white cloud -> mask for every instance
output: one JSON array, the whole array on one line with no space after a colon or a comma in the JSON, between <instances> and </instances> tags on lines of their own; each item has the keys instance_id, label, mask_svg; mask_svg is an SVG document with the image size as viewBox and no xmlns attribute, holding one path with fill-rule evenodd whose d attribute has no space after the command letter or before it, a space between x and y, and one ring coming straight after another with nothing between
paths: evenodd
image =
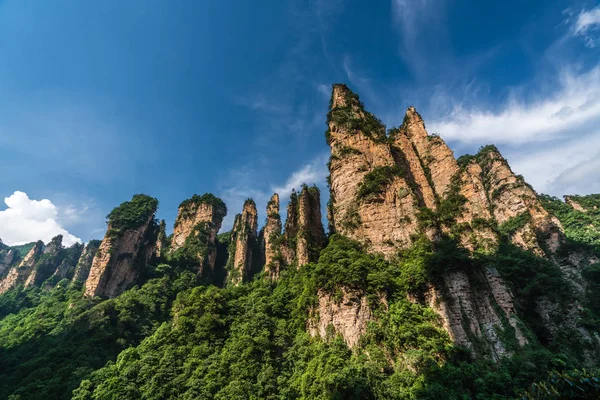
<instances>
[{"instance_id":1,"label":"white cloud","mask_svg":"<svg viewBox=\"0 0 600 400\"><path fill-rule=\"evenodd\" d=\"M583 38L587 47L593 48L600 44L600 39L598 32L600 29L600 5L590 10L582 10L577 17L572 27L572 34Z\"/></svg>"},{"instance_id":2,"label":"white cloud","mask_svg":"<svg viewBox=\"0 0 600 400\"><path fill-rule=\"evenodd\" d=\"M522 94L528 92L522 88L515 90L506 103L494 108L466 107L459 103L446 115L427 124L429 131L438 133L457 147L466 148L492 143L498 145L516 173L522 174L537 191L559 196L574 193L582 194L600 192L600 180L597 170L600 156L600 65L585 72L579 72L573 69L565 69L556 80L550 80L556 87L548 92L539 87L534 89L539 93L545 93L537 98L528 99Z\"/></svg>"},{"instance_id":3,"label":"white cloud","mask_svg":"<svg viewBox=\"0 0 600 400\"><path fill-rule=\"evenodd\" d=\"M579 74L565 70L558 79L556 90L542 99L527 101L514 94L504 106L495 111L475 108L468 108L458 105L446 116L428 124L432 131L441 133L444 138L464 142L493 142L497 144L517 144L548 141L570 135L600 122L600 67L596 67L585 73Z\"/></svg>"},{"instance_id":4,"label":"white cloud","mask_svg":"<svg viewBox=\"0 0 600 400\"><path fill-rule=\"evenodd\" d=\"M280 198L280 214L285 221L285 214L290 195L293 189L299 190L303 184L309 185L315 184L323 190L326 186L325 178L328 173L326 166L328 154L322 154L292 173L283 184L267 184L265 187L264 182L257 182L253 176L257 176L255 172L248 169L237 170L232 172L228 180L236 183L221 192L220 196L226 204L228 209L228 214L224 220L221 231L226 231L231 229L235 215L241 212L244 201L248 198L252 198L256 203L259 216L259 226L264 221L266 206L267 202L274 193L278 193ZM260 189L262 183L263 189Z\"/></svg>"},{"instance_id":5,"label":"white cloud","mask_svg":"<svg viewBox=\"0 0 600 400\"><path fill-rule=\"evenodd\" d=\"M283 185L279 186L274 186L271 191L279 194L280 198L285 199L290 196L293 189L299 189L302 184L312 185L313 184L321 184L324 182L328 172L327 171L326 164L328 155L322 155L317 157L311 162L300 169L292 173Z\"/></svg>"},{"instance_id":6,"label":"white cloud","mask_svg":"<svg viewBox=\"0 0 600 400\"><path fill-rule=\"evenodd\" d=\"M37 200L29 199L26 193L20 191L16 191L10 196L4 199L8 209L0 211L0 237L7 245L17 245L35 241L41 240L47 243L55 236L59 234L63 234L63 245L68 246L81 241L80 239L71 234L65 229L61 225L58 221L59 217L59 210L49 199ZM69 211L68 214L73 212Z\"/></svg>"}]
</instances>

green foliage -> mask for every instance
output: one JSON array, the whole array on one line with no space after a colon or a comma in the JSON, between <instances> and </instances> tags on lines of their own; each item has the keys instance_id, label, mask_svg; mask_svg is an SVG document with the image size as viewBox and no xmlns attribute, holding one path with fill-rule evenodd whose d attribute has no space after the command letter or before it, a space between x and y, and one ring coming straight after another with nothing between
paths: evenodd
<instances>
[{"instance_id":1,"label":"green foliage","mask_svg":"<svg viewBox=\"0 0 600 400\"><path fill-rule=\"evenodd\" d=\"M570 241L596 247L600 253L600 195L578 196L571 196L573 200L582 205L586 212L576 210L567 204L557 198L546 195L540 195L539 198L544 208L553 214L560 220L565 232L565 234Z\"/></svg>"},{"instance_id":2,"label":"green foliage","mask_svg":"<svg viewBox=\"0 0 600 400\"><path fill-rule=\"evenodd\" d=\"M142 194L135 194L131 201L124 202L119 206L113 209L106 217L109 225L109 230L106 234L110 237L117 238L121 236L126 230L138 228L148 221L154 214L158 207L158 200L149 196Z\"/></svg>"},{"instance_id":3,"label":"green foliage","mask_svg":"<svg viewBox=\"0 0 600 400\"><path fill-rule=\"evenodd\" d=\"M510 236L525 227L532 219L531 214L527 211L526 211L518 215L510 218L498 227L499 233L506 236Z\"/></svg>"},{"instance_id":4,"label":"green foliage","mask_svg":"<svg viewBox=\"0 0 600 400\"><path fill-rule=\"evenodd\" d=\"M219 198L210 193L205 194L201 195L194 194L191 198L185 200L179 205L179 209L182 210L181 217L186 218L190 216L190 213L194 212L197 207L201 204L205 204L212 205L214 208L215 215L219 215L223 218L227 213L227 208L224 202Z\"/></svg>"},{"instance_id":5,"label":"green foliage","mask_svg":"<svg viewBox=\"0 0 600 400\"><path fill-rule=\"evenodd\" d=\"M534 383L525 393L520 396L523 400L548 400L587 399L591 400L600 398L600 379L598 371L575 370L570 372L551 371L545 381Z\"/></svg>"},{"instance_id":6,"label":"green foliage","mask_svg":"<svg viewBox=\"0 0 600 400\"><path fill-rule=\"evenodd\" d=\"M170 267L165 265L157 268L157 278L151 279L140 288L133 288L117 298L100 302L84 298L78 288L61 284L49 292L34 288L7 292L0 297L0 304L15 309L20 308L18 313L5 316L0 322L0 370L7 372L0 375L0 397L20 396L24 399L70 399L71 393L91 372L104 366L107 361L115 358L120 352L133 345L137 345L143 337L150 335L167 319L176 293L186 290L194 283L194 275L187 272L178 273Z\"/></svg>"},{"instance_id":7,"label":"green foliage","mask_svg":"<svg viewBox=\"0 0 600 400\"><path fill-rule=\"evenodd\" d=\"M365 111L364 104L360 101L359 96L352 92L345 86L346 99L345 106L341 106L333 107L333 103L330 104L330 110L327 116L327 124L333 122L339 128L345 129L349 132L360 131L366 136L379 143L385 143L387 140L385 125L370 112ZM331 131L328 129L326 133L327 142L330 143L331 139Z\"/></svg>"},{"instance_id":8,"label":"green foliage","mask_svg":"<svg viewBox=\"0 0 600 400\"><path fill-rule=\"evenodd\" d=\"M403 171L399 166L395 165L393 166L386 166L376 167L371 171L365 175L363 180L358 188L357 196L357 200L368 201L378 197L383 192L384 192L388 185L391 184L395 177L403 175Z\"/></svg>"}]
</instances>

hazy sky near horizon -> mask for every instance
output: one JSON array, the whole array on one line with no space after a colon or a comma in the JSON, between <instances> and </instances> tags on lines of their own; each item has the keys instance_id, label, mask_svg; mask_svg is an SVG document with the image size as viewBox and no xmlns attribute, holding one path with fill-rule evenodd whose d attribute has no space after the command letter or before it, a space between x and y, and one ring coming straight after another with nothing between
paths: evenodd
<instances>
[{"instance_id":1,"label":"hazy sky near horizon","mask_svg":"<svg viewBox=\"0 0 600 400\"><path fill-rule=\"evenodd\" d=\"M391 127L401 123L406 107L415 105L430 132L440 133L457 155L476 152L481 145L496 143L515 171L524 175L537 191L555 195L600 193L600 7L598 2L556 0L487 2L459 0L398 0L384 1L298 0L148 1L0 0L0 199L0 238L10 244L65 234L69 242L103 237L107 212L136 193L146 193L160 199L159 214L172 227L179 203L193 194L211 192L223 198L230 210L223 227L227 230L247 197L255 198L262 223L266 201L275 190L285 199L304 182L318 184L326 202L325 165L329 150L323 137L331 83L346 82L362 99L366 107Z\"/></svg>"}]
</instances>

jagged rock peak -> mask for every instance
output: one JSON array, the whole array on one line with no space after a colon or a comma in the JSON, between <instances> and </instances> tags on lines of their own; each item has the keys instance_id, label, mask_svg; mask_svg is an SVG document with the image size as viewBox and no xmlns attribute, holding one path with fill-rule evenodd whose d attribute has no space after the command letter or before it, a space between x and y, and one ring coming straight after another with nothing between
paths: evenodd
<instances>
[{"instance_id":1,"label":"jagged rock peak","mask_svg":"<svg viewBox=\"0 0 600 400\"><path fill-rule=\"evenodd\" d=\"M86 282L84 295L89 296L115 297L135 284L147 265L148 261L154 250L157 232L157 225L153 217L158 207L158 200L146 195L137 194L133 196L132 200L121 204L108 215L108 230L93 260L88 278Z\"/></svg>"},{"instance_id":2,"label":"jagged rock peak","mask_svg":"<svg viewBox=\"0 0 600 400\"><path fill-rule=\"evenodd\" d=\"M275 192L267 204L266 212L267 212L266 222L262 233L261 248L264 253L264 259L265 265L264 270L266 275L272 278L278 278L281 266L281 251L279 247L282 227L281 218L279 212L280 206L279 195Z\"/></svg>"},{"instance_id":3,"label":"jagged rock peak","mask_svg":"<svg viewBox=\"0 0 600 400\"><path fill-rule=\"evenodd\" d=\"M57 235L46 245L43 251L43 260L37 263L25 282L25 287L29 287L34 285L38 286L40 285L55 272L61 261L61 251L63 248L62 243L63 235Z\"/></svg>"},{"instance_id":4,"label":"jagged rock peak","mask_svg":"<svg viewBox=\"0 0 600 400\"><path fill-rule=\"evenodd\" d=\"M257 236L258 216L255 202L251 199L247 199L244 203L242 213L237 215L231 232L231 244L229 248L229 256L227 266L227 284L236 286L250 278L250 274L252 267L253 251L256 244Z\"/></svg>"},{"instance_id":5,"label":"jagged rock peak","mask_svg":"<svg viewBox=\"0 0 600 400\"><path fill-rule=\"evenodd\" d=\"M7 275L0 283L0 294L3 293L19 284L24 284L31 274L37 261L38 261L44 250L44 243L41 241L37 241L34 246L25 256L18 265L13 266L9 271Z\"/></svg>"}]
</instances>

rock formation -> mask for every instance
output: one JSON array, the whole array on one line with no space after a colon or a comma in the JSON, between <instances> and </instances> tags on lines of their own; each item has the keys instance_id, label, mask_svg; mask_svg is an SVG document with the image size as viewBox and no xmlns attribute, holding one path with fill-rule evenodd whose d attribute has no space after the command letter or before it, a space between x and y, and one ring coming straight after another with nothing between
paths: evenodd
<instances>
[{"instance_id":1,"label":"rock formation","mask_svg":"<svg viewBox=\"0 0 600 400\"><path fill-rule=\"evenodd\" d=\"M0 283L0 294L20 284L24 284L29 277L34 268L36 263L42 254L44 249L44 244L42 241L38 241L17 266L13 266L9 271L7 275Z\"/></svg>"},{"instance_id":2,"label":"rock formation","mask_svg":"<svg viewBox=\"0 0 600 400\"><path fill-rule=\"evenodd\" d=\"M242 213L236 215L233 227L231 233L231 240L229 248L229 257L227 265L227 283L235 286L248 279L252 268L253 252L257 239L257 233L258 217L255 202L251 199L247 199L244 204Z\"/></svg>"},{"instance_id":3,"label":"rock formation","mask_svg":"<svg viewBox=\"0 0 600 400\"><path fill-rule=\"evenodd\" d=\"M14 249L9 249L0 253L0 277L4 276L4 275L16 259L17 257L17 253Z\"/></svg>"},{"instance_id":4,"label":"rock formation","mask_svg":"<svg viewBox=\"0 0 600 400\"><path fill-rule=\"evenodd\" d=\"M367 324L373 317L366 295L359 294L344 290L340 301L335 299L331 295L321 292L318 295L319 301L317 307L309 312L314 316L309 319L307 329L312 336L319 336L324 339L328 339L328 327L333 327L334 331L342 336L347 345L351 348L355 347L359 342L360 337L366 332Z\"/></svg>"},{"instance_id":5,"label":"rock formation","mask_svg":"<svg viewBox=\"0 0 600 400\"><path fill-rule=\"evenodd\" d=\"M304 185L300 194L298 204L298 229L296 242L296 262L298 266L317 261L319 256L319 252L323 248L325 241L325 235L323 227L320 206L320 194L319 189L315 186L309 187Z\"/></svg>"},{"instance_id":6,"label":"rock formation","mask_svg":"<svg viewBox=\"0 0 600 400\"><path fill-rule=\"evenodd\" d=\"M398 247L406 247L410 245L410 236L418 232L418 225L415 217L418 211L418 197L407 180L401 166L397 164L386 136L385 126L371 114L365 111L357 96L344 85L334 85L330 112L328 116L328 129L327 138L331 148L330 169L330 224L335 232L360 241L373 251L392 256Z\"/></svg>"},{"instance_id":7,"label":"rock formation","mask_svg":"<svg viewBox=\"0 0 600 400\"><path fill-rule=\"evenodd\" d=\"M170 254L172 258L193 267L199 275L213 275L217 256L216 247L216 236L221 226L223 219L227 213L227 209L222 200L211 194L205 194L201 196L196 195L180 204L170 245ZM163 245L161 244L161 255Z\"/></svg>"},{"instance_id":8,"label":"rock formation","mask_svg":"<svg viewBox=\"0 0 600 400\"><path fill-rule=\"evenodd\" d=\"M60 264L62 260L61 251L63 250L62 243L63 235L58 235L53 238L49 244L44 248L43 253L39 260L37 260L33 269L25 281L25 287L36 286L40 286L46 279L50 277Z\"/></svg>"},{"instance_id":9,"label":"rock formation","mask_svg":"<svg viewBox=\"0 0 600 400\"><path fill-rule=\"evenodd\" d=\"M93 261L95 255L99 248L101 241L99 240L90 240L85 246L77 262L72 280L75 282L84 282L87 280Z\"/></svg>"},{"instance_id":10,"label":"rock formation","mask_svg":"<svg viewBox=\"0 0 600 400\"><path fill-rule=\"evenodd\" d=\"M279 246L281 242L282 227L281 218L279 212L280 207L279 196L276 192L268 202L266 210L267 215L265 225L262 232L261 239L261 250L264 254L264 273L272 278L276 278L279 276L281 265L281 252Z\"/></svg>"},{"instance_id":11,"label":"rock formation","mask_svg":"<svg viewBox=\"0 0 600 400\"><path fill-rule=\"evenodd\" d=\"M154 220L154 215L158 205L157 200L144 195L135 195L131 201L123 203L109 214L108 230L94 258L85 287L85 296L115 297L135 284L139 276L143 273L148 261L154 250L158 228ZM133 214L137 217L134 221L130 221Z\"/></svg>"},{"instance_id":12,"label":"rock formation","mask_svg":"<svg viewBox=\"0 0 600 400\"><path fill-rule=\"evenodd\" d=\"M534 191L519 177L515 175L494 146L484 147L477 156L466 156L456 161L452 151L439 136L428 134L422 118L413 107L408 107L401 127L392 129L387 136L383 124L365 109L357 96L344 85L334 85L328 119L327 140L331 148L330 169L330 207L328 215L333 231L359 241L369 250L392 258L400 248L411 247L414 237L425 235L435 243L444 236L452 237L469 250L489 250L497 245L501 234L507 234L513 243L544 256L556 251L562 241L562 231L559 222L542 207ZM496 272L490 269L468 274L464 271L449 271L429 292L430 305L438 311L447 330L457 343L472 348L477 337L489 344L489 352L495 360L507 353L498 337L498 332L504 329L514 330L518 344L527 342L517 324L511 292ZM501 229L510 226L515 227L507 233Z\"/></svg>"}]
</instances>

